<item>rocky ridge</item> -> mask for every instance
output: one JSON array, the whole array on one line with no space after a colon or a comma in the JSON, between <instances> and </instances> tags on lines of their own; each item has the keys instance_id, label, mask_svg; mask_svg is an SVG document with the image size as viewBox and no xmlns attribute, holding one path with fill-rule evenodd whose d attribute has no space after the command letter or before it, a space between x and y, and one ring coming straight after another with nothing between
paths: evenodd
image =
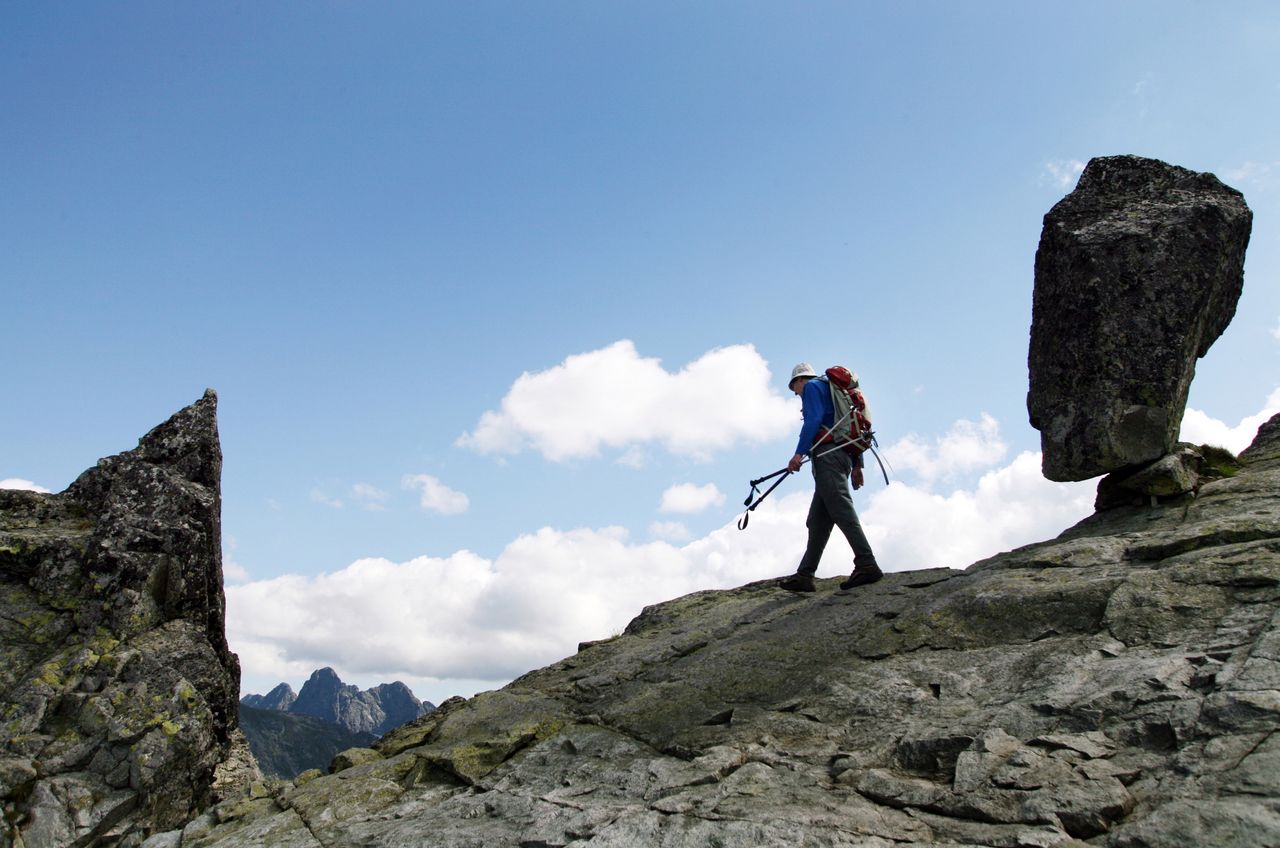
<instances>
[{"instance_id":1,"label":"rocky ridge","mask_svg":"<svg viewBox=\"0 0 1280 848\"><path fill-rule=\"evenodd\" d=\"M3 805L0 844L36 847L137 844L150 832L178 826L215 800L215 778L230 788L238 780L219 765L239 762L246 776L253 773L252 759L236 731L239 667L225 640L220 527L221 454L216 425L216 396L212 391L143 437L136 449L101 460L60 494L0 490L0 801Z\"/></svg>"},{"instance_id":2,"label":"rocky ridge","mask_svg":"<svg viewBox=\"0 0 1280 848\"><path fill-rule=\"evenodd\" d=\"M765 583L692 595L648 608L617 638L583 645L576 655L467 701L453 700L366 748L343 753L326 776L310 774L267 795L223 803L178 831L154 836L148 848L251 846L708 846L1112 846L1116 848L1280 845L1280 444L1280 415L1264 426L1235 474L1204 483L1196 497L1100 512L1052 541L1026 546L957 571L934 569L889 574L877 584L841 594L825 579L814 596L793 596Z\"/></svg>"}]
</instances>

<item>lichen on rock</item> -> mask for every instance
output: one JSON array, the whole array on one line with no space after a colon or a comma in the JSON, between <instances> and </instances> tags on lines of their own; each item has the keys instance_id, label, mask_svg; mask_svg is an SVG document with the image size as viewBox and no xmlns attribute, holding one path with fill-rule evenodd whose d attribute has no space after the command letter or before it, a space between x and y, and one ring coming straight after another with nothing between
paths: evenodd
<instances>
[{"instance_id":1,"label":"lichen on rock","mask_svg":"<svg viewBox=\"0 0 1280 848\"><path fill-rule=\"evenodd\" d=\"M220 491L221 455L216 424L216 395L212 391L144 436L136 449L100 460L60 495L0 490L0 639L6 659L0 672L0 715L4 721L0 757L0 797L5 805L1 839L28 845L128 845L181 824L214 801L214 773L231 749L239 684L239 662L226 646L221 564Z\"/></svg>"}]
</instances>

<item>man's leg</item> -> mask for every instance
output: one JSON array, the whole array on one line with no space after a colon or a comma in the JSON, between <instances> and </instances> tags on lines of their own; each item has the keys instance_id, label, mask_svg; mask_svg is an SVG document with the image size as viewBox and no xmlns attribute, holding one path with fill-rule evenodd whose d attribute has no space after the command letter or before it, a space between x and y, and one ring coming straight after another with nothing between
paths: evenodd
<instances>
[{"instance_id":1,"label":"man's leg","mask_svg":"<svg viewBox=\"0 0 1280 848\"><path fill-rule=\"evenodd\" d=\"M811 577L815 574L834 525L833 519L821 495L816 490L807 516L808 539L805 552L797 569L797 574L805 574Z\"/></svg>"},{"instance_id":2,"label":"man's leg","mask_svg":"<svg viewBox=\"0 0 1280 848\"><path fill-rule=\"evenodd\" d=\"M805 552L795 574L779 582L781 588L797 592L811 592L815 590L814 577L824 549L834 525L820 494L816 490L810 506L806 525L808 529L808 540Z\"/></svg>"},{"instance_id":3,"label":"man's leg","mask_svg":"<svg viewBox=\"0 0 1280 848\"><path fill-rule=\"evenodd\" d=\"M816 496L820 494L833 523L841 529L853 552L855 568L852 576L841 585L843 589L877 581L882 575L854 508L848 482L849 474L852 469L852 457L841 449L822 456L815 461Z\"/></svg>"}]
</instances>

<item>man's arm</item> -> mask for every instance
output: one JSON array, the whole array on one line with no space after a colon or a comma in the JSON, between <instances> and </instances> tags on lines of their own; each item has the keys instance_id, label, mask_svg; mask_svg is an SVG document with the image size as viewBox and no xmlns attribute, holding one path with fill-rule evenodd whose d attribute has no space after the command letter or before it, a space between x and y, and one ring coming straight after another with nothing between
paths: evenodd
<instances>
[{"instance_id":1,"label":"man's arm","mask_svg":"<svg viewBox=\"0 0 1280 848\"><path fill-rule=\"evenodd\" d=\"M801 429L795 453L787 466L790 472L798 471L805 456L812 447L822 421L823 411L821 392L826 390L826 384L813 378L807 382L802 392L802 409L804 422Z\"/></svg>"}]
</instances>

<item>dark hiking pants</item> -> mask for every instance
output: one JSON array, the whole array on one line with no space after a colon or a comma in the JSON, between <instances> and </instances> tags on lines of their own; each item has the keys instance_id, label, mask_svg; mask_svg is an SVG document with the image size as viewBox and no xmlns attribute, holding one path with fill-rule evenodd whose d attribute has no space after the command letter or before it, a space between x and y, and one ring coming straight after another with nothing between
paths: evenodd
<instances>
[{"instance_id":1,"label":"dark hiking pants","mask_svg":"<svg viewBox=\"0 0 1280 848\"><path fill-rule=\"evenodd\" d=\"M838 526L848 542L854 554L854 562L857 567L868 568L876 565L876 560L855 512L849 486L852 463L852 456L844 450L830 450L828 445L813 451L817 455L811 462L815 484L815 490L807 518L808 544L796 573L814 575L834 526Z\"/></svg>"}]
</instances>

